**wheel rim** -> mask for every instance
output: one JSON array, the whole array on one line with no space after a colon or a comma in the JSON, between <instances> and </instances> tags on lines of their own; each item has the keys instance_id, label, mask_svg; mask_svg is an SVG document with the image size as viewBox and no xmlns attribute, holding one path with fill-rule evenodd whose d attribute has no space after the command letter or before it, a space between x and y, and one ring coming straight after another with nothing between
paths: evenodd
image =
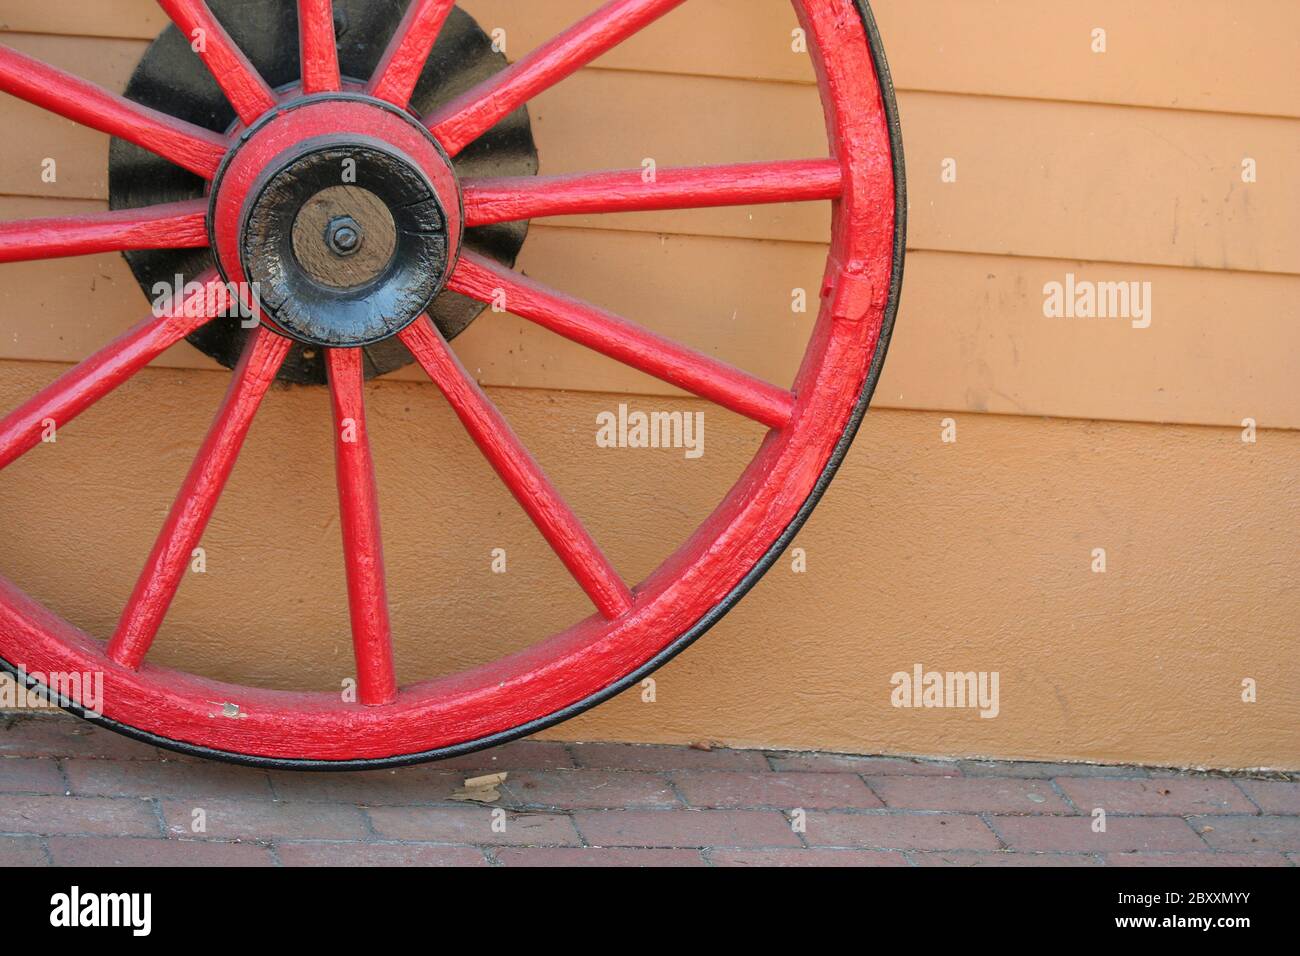
<instances>
[{"instance_id":1,"label":"wheel rim","mask_svg":"<svg viewBox=\"0 0 1300 956\"><path fill-rule=\"evenodd\" d=\"M37 685L41 674L104 673L103 717L110 727L167 746L250 763L339 768L417 761L482 747L547 726L609 697L666 661L714 624L775 560L815 505L852 439L879 375L898 298L902 267L902 156L887 70L869 10L852 0L796 0L826 108L831 159L660 171L656 187L626 198L640 171L554 179L472 181L461 184L466 226L578 212L831 199L835 209L821 310L793 389L782 389L682 348L606 312L555 293L469 250L450 275L450 290L489 303L504 289L508 310L769 426L759 453L721 504L680 549L634 589L623 582L426 316L396 334L430 377L597 609L591 617L524 650L470 671L398 688L393 678L376 493L365 426L362 357L357 347L325 350L337 426L353 423L355 440L335 442L360 700L348 704L333 694L248 689L149 665L144 658L262 399L293 344L267 320L250 334L227 396L118 627L106 645L80 632L0 577L0 659ZM682 0L615 0L540 49L425 119L434 139L453 157L537 92L680 4ZM232 301L226 286L210 276L187 306L144 323L0 422L0 469L38 442L44 421L66 422ZM0 88L138 143L210 179L233 154L230 139L154 115L142 116L23 56L0 51ZM202 246L207 238L192 204L94 217L51 229L22 223L0 226L0 261L112 249ZM226 43L203 3L161 0L182 30L208 29L208 62L248 127L283 104ZM450 4L442 0L414 0L367 93L404 102ZM330 2L301 1L303 93L327 97L340 91ZM146 215L150 246L137 244ZM215 228L219 258L233 269Z\"/></svg>"}]
</instances>

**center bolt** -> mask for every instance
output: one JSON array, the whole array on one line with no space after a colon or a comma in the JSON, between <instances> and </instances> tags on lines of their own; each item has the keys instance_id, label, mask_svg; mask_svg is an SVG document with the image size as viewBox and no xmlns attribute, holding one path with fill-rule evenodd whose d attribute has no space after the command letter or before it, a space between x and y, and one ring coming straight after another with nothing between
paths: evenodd
<instances>
[{"instance_id":1,"label":"center bolt","mask_svg":"<svg viewBox=\"0 0 1300 956\"><path fill-rule=\"evenodd\" d=\"M325 234L325 240L331 251L336 255L342 257L350 256L358 251L362 245L363 235L360 225L350 216L342 216L331 220L327 226Z\"/></svg>"}]
</instances>

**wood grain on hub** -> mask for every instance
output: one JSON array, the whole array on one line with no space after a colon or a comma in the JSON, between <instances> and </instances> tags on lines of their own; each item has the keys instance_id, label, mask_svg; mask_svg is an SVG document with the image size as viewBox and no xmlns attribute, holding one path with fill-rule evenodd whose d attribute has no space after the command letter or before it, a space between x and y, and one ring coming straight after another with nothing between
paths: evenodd
<instances>
[{"instance_id":1,"label":"wood grain on hub","mask_svg":"<svg viewBox=\"0 0 1300 956\"><path fill-rule=\"evenodd\" d=\"M333 288L351 288L363 285L381 274L390 262L397 243L396 228L392 215L384 203L373 193L359 186L341 185L320 191L302 207L293 225L293 252L298 264L315 280ZM332 249L327 241L327 232L331 223L340 217L350 217L359 225L361 237L358 248L353 254L342 256Z\"/></svg>"}]
</instances>

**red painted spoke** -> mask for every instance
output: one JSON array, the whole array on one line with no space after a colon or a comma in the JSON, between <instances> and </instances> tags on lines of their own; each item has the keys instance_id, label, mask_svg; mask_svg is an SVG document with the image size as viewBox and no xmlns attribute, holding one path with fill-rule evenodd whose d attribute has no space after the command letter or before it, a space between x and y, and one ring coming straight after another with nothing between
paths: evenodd
<instances>
[{"instance_id":1,"label":"red painted spoke","mask_svg":"<svg viewBox=\"0 0 1300 956\"><path fill-rule=\"evenodd\" d=\"M374 96L403 108L407 107L427 60L455 0L413 0L392 39L372 78L369 92Z\"/></svg>"},{"instance_id":2,"label":"red painted spoke","mask_svg":"<svg viewBox=\"0 0 1300 956\"><path fill-rule=\"evenodd\" d=\"M631 608L633 595L500 413L467 372L428 318L423 316L399 335L404 343L445 396L482 452L581 587L585 590L602 615L612 620Z\"/></svg>"},{"instance_id":3,"label":"red painted spoke","mask_svg":"<svg viewBox=\"0 0 1300 956\"><path fill-rule=\"evenodd\" d=\"M205 200L191 201L88 215L26 220L0 223L0 263L35 260L127 250L198 248L208 245Z\"/></svg>"},{"instance_id":4,"label":"red painted spoke","mask_svg":"<svg viewBox=\"0 0 1300 956\"><path fill-rule=\"evenodd\" d=\"M206 323L229 303L227 287L213 279L212 273L198 279L205 291L189 297L173 315L149 318L66 373L0 422L0 470L52 434L57 439L57 431L136 373L158 355Z\"/></svg>"},{"instance_id":5,"label":"red painted spoke","mask_svg":"<svg viewBox=\"0 0 1300 956\"><path fill-rule=\"evenodd\" d=\"M107 648L111 660L134 669L141 665L172 602L187 567L235 463L256 412L290 348L291 341L260 325L250 336L223 403L179 493Z\"/></svg>"},{"instance_id":6,"label":"red painted spoke","mask_svg":"<svg viewBox=\"0 0 1300 956\"><path fill-rule=\"evenodd\" d=\"M590 15L496 75L467 91L426 119L427 124L449 155L454 156L518 107L642 29L680 4L684 0L611 0Z\"/></svg>"},{"instance_id":7,"label":"red painted spoke","mask_svg":"<svg viewBox=\"0 0 1300 956\"><path fill-rule=\"evenodd\" d=\"M338 91L341 87L338 57L334 24L332 0L298 0L301 67L304 94Z\"/></svg>"},{"instance_id":8,"label":"red painted spoke","mask_svg":"<svg viewBox=\"0 0 1300 956\"><path fill-rule=\"evenodd\" d=\"M275 106L276 98L269 86L212 13L205 0L158 0L159 4L189 41L203 61L243 123L249 125Z\"/></svg>"},{"instance_id":9,"label":"red painted spoke","mask_svg":"<svg viewBox=\"0 0 1300 956\"><path fill-rule=\"evenodd\" d=\"M467 227L548 216L624 212L837 199L841 192L841 170L838 162L830 159L659 169L653 182L644 181L641 169L555 177L529 177L469 180L463 185Z\"/></svg>"},{"instance_id":10,"label":"red painted spoke","mask_svg":"<svg viewBox=\"0 0 1300 956\"><path fill-rule=\"evenodd\" d=\"M583 301L563 295L475 253L464 252L448 286L456 291L485 303L497 302L503 295L506 310L623 363L771 427L782 428L791 421L795 396L729 365L695 351Z\"/></svg>"},{"instance_id":11,"label":"red painted spoke","mask_svg":"<svg viewBox=\"0 0 1300 956\"><path fill-rule=\"evenodd\" d=\"M227 142L221 135L143 106L4 46L0 46L0 90L86 126L132 142L206 178L211 179L227 150Z\"/></svg>"},{"instance_id":12,"label":"red painted spoke","mask_svg":"<svg viewBox=\"0 0 1300 956\"><path fill-rule=\"evenodd\" d=\"M369 706L391 702L397 695L386 588L376 481L365 416L363 355L360 349L329 349L326 355L334 416L337 479L352 631L358 682L358 701Z\"/></svg>"}]
</instances>

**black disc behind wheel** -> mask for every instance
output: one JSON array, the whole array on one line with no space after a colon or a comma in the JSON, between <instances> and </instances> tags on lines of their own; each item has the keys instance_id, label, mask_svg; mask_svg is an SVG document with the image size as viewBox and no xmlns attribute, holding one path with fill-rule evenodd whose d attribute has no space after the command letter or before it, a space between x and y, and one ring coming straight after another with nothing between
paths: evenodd
<instances>
[{"instance_id":1,"label":"black disc behind wheel","mask_svg":"<svg viewBox=\"0 0 1300 956\"><path fill-rule=\"evenodd\" d=\"M234 111L186 37L171 25L150 46L124 91L127 98L215 131L227 132L237 124ZM449 16L416 87L410 106L412 113L424 116L507 65L507 60L472 17L455 7ZM298 35L296 0L208 0L213 13L271 86L278 90L297 86L301 74L298 45L283 43L283 37ZM114 210L204 197L206 183L199 177L126 141L114 138L109 152L109 202ZM335 0L335 23L341 71L346 79L370 77L406 10L406 0ZM538 158L526 107L521 107L456 157L453 165L459 178L536 175ZM157 287L174 288L178 274L188 282L214 266L209 250L128 251L124 255L149 301L157 299ZM527 234L527 221L466 229L465 246L512 267ZM189 337L188 342L226 367L235 367L248 333L234 317L214 322ZM446 290L435 299L429 311L443 335L450 340L463 331L486 308L481 303ZM325 384L325 364L320 348L301 342L294 346L279 375L282 382ZM364 347L366 374L371 379L411 363L411 355L393 338Z\"/></svg>"}]
</instances>

